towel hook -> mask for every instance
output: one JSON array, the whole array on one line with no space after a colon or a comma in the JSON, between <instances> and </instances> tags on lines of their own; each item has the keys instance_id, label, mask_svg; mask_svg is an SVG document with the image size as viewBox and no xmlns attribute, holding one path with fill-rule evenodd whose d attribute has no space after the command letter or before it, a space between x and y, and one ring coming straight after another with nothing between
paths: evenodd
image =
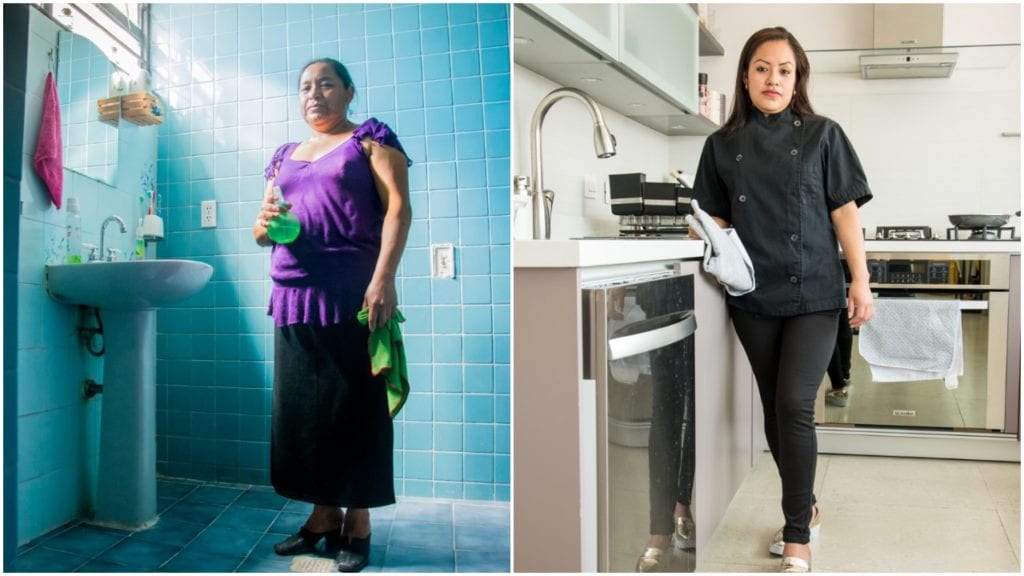
<instances>
[{"instance_id":1,"label":"towel hook","mask_svg":"<svg viewBox=\"0 0 1024 576\"><path fill-rule=\"evenodd\" d=\"M48 52L48 66L50 72L54 72L54 48L51 47Z\"/></svg>"}]
</instances>

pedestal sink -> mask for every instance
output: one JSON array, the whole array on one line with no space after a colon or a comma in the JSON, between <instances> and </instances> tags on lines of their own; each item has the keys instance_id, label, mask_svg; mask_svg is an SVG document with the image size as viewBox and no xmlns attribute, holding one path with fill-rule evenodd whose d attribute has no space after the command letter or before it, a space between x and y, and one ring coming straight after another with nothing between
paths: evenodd
<instances>
[{"instance_id":1,"label":"pedestal sink","mask_svg":"<svg viewBox=\"0 0 1024 576\"><path fill-rule=\"evenodd\" d=\"M45 266L46 291L57 302L100 308L105 345L99 466L94 522L101 525L134 530L149 527L157 521L156 470L156 413L155 392L156 370L156 308L178 301L196 293L204 287L212 275L213 269L209 264L187 260L144 260L140 261L106 262Z\"/></svg>"}]
</instances>

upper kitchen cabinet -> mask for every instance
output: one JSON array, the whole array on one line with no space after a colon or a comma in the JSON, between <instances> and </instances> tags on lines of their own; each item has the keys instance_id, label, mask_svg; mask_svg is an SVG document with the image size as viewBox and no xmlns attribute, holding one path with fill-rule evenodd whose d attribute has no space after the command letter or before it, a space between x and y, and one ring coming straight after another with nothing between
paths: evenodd
<instances>
[{"instance_id":1,"label":"upper kitchen cabinet","mask_svg":"<svg viewBox=\"0 0 1024 576\"><path fill-rule=\"evenodd\" d=\"M619 56L619 6L615 4L536 4L529 6L550 21L560 23L564 32L584 43L609 60L617 60Z\"/></svg>"},{"instance_id":2,"label":"upper kitchen cabinet","mask_svg":"<svg viewBox=\"0 0 1024 576\"><path fill-rule=\"evenodd\" d=\"M641 4L625 3L620 6L621 41L619 59L626 66L635 72L655 90L663 91L665 96L681 105L684 110L694 111L698 109L697 78L699 28L696 14L687 4Z\"/></svg>"},{"instance_id":3,"label":"upper kitchen cabinet","mask_svg":"<svg viewBox=\"0 0 1024 576\"><path fill-rule=\"evenodd\" d=\"M514 22L515 62L561 85L584 90L604 106L664 134L671 135L708 135L719 127L698 114L697 85L700 32L696 12L687 4L627 4L517 4Z\"/></svg>"}]
</instances>

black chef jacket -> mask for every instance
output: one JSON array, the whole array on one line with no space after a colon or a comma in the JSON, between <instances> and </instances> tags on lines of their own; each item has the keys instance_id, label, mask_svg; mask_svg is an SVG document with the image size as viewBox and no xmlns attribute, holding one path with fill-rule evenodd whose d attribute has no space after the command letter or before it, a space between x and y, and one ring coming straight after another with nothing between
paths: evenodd
<instances>
[{"instance_id":1,"label":"black chef jacket","mask_svg":"<svg viewBox=\"0 0 1024 576\"><path fill-rule=\"evenodd\" d=\"M872 197L863 169L851 144L838 124L822 116L801 117L788 109L768 117L756 110L738 132L729 137L717 131L706 140L695 179L694 194L702 209L731 223L750 256L755 269L756 290L743 296L727 296L728 304L751 312L774 316L790 316L846 307L845 283L830 212L853 200L860 206Z\"/></svg>"}]
</instances>

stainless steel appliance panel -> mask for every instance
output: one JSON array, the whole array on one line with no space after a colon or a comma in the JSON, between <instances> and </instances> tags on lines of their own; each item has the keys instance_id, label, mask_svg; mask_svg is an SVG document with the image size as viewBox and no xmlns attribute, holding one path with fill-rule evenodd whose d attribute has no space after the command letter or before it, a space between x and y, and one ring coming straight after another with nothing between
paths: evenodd
<instances>
[{"instance_id":1,"label":"stainless steel appliance panel","mask_svg":"<svg viewBox=\"0 0 1024 576\"><path fill-rule=\"evenodd\" d=\"M632 572L649 536L652 505L658 514L674 514L676 496L665 504L664 486L691 486L694 463L694 337L697 322L693 312L693 276L668 276L656 279L617 282L583 290L585 346L584 351L584 377L597 381L598 507L598 571ZM695 548L671 554L671 571L686 572L695 571ZM663 504L652 504L652 498Z\"/></svg>"},{"instance_id":2,"label":"stainless steel appliance panel","mask_svg":"<svg viewBox=\"0 0 1024 576\"><path fill-rule=\"evenodd\" d=\"M830 386L828 377L823 382L816 418L817 423L824 425L1005 433L1009 418L1006 403L1007 397L1015 397L1016 388L1008 391L1006 370L1010 275L1008 254L869 253L867 255L873 293L879 297L958 300L961 306L964 370L957 389L947 390L942 380L873 383L870 367L858 353L859 338L855 333L851 355L851 392L846 406L834 406L822 401Z\"/></svg>"}]
</instances>

